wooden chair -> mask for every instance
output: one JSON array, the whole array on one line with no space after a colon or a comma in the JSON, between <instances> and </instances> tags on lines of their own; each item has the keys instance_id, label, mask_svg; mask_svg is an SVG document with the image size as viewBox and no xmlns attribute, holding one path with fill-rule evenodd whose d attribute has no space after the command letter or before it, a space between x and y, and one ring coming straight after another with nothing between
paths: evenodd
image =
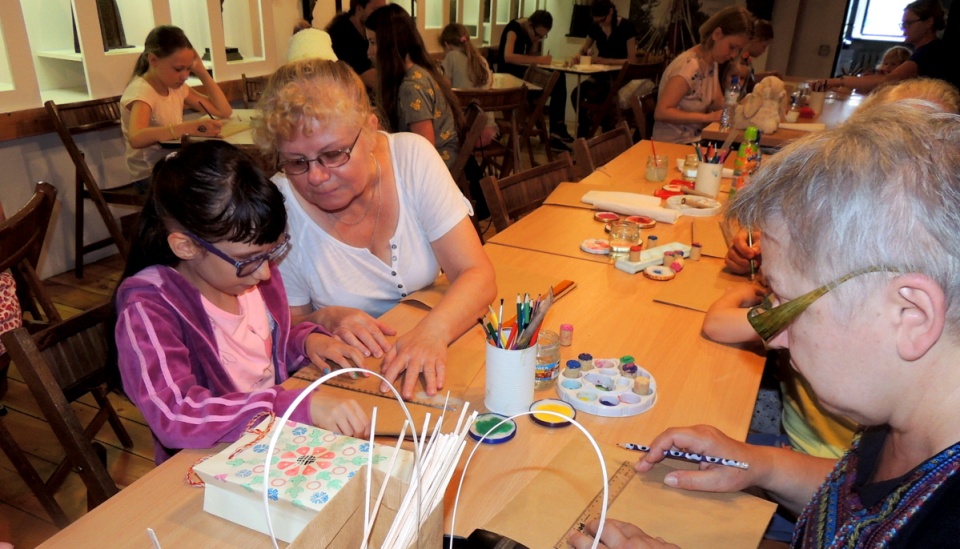
<instances>
[{"instance_id":1,"label":"wooden chair","mask_svg":"<svg viewBox=\"0 0 960 549\"><path fill-rule=\"evenodd\" d=\"M502 179L491 176L481 179L481 187L491 212L491 217L498 232L506 229L521 216L539 207L553 190L561 183L575 180L574 168L570 154L564 151L556 161L532 168Z\"/></svg>"},{"instance_id":2,"label":"wooden chair","mask_svg":"<svg viewBox=\"0 0 960 549\"><path fill-rule=\"evenodd\" d=\"M254 108L256 104L259 100L264 90L269 77L268 76L248 77L244 74L241 74L244 105L247 109Z\"/></svg>"},{"instance_id":3,"label":"wooden chair","mask_svg":"<svg viewBox=\"0 0 960 549\"><path fill-rule=\"evenodd\" d=\"M132 224L135 215L127 215L118 223L107 204L115 204L133 207L143 207L145 196L137 192L131 183L119 187L101 188L85 160L84 155L74 140L73 135L120 126L121 111L119 96L58 106L52 99L44 104L53 125L75 166L76 215L75 220L75 275L81 279L83 275L83 255L115 243L122 257L126 258L129 246L121 225ZM110 234L108 238L84 245L84 198L93 201Z\"/></svg>"},{"instance_id":4,"label":"wooden chair","mask_svg":"<svg viewBox=\"0 0 960 549\"><path fill-rule=\"evenodd\" d=\"M481 167L485 172L492 166L496 166L495 159L501 158L498 177L504 177L509 174L520 164L519 143L517 127L517 114L526 100L528 88L524 85L516 88L475 90L471 89L453 89L461 105L468 105L475 101L485 113L494 113L498 120L502 137L506 137L506 145L497 140L483 147L476 148L475 152L482 158Z\"/></svg>"},{"instance_id":5,"label":"wooden chair","mask_svg":"<svg viewBox=\"0 0 960 549\"><path fill-rule=\"evenodd\" d=\"M621 121L614 129L590 139L579 138L573 142L573 148L575 167L578 179L588 176L597 168L605 164L631 147L633 143L630 130L626 121Z\"/></svg>"},{"instance_id":6,"label":"wooden chair","mask_svg":"<svg viewBox=\"0 0 960 549\"><path fill-rule=\"evenodd\" d=\"M0 442L18 471L58 526L65 526L70 522L52 496L73 469L77 472L87 488L88 508L92 509L119 491L106 468L106 450L93 439L107 421L125 448L132 447L132 441L107 397L105 385L108 375L107 364L109 359L107 332L113 329L113 307L109 302L32 335L24 327L1 335L3 342L58 440L65 450L66 458L44 482L4 426L0 427ZM91 394L101 408L85 428L69 404L86 393Z\"/></svg>"},{"instance_id":7,"label":"wooden chair","mask_svg":"<svg viewBox=\"0 0 960 549\"><path fill-rule=\"evenodd\" d=\"M631 111L633 115L634 126L640 140L651 140L653 120L653 114L655 110L658 96L657 89L640 97L635 95L631 97L630 103Z\"/></svg>"},{"instance_id":8,"label":"wooden chair","mask_svg":"<svg viewBox=\"0 0 960 549\"><path fill-rule=\"evenodd\" d=\"M545 147L548 161L554 161L553 151L549 145L549 134L546 123L545 113L546 105L557 82L563 73L559 71L550 71L531 64L524 75L523 80L532 84L539 86L542 90L531 108L522 114L518 122L521 142L525 144L527 148L531 167L536 166L530 137L536 135L540 143Z\"/></svg>"},{"instance_id":9,"label":"wooden chair","mask_svg":"<svg viewBox=\"0 0 960 549\"><path fill-rule=\"evenodd\" d=\"M657 84L666 67L665 62L660 62L649 64L641 64L625 62L623 66L612 83L608 94L603 103L596 105L585 103L581 104L581 109L587 109L590 122L590 127L587 135L594 135L601 126L605 120L613 120L618 123L622 118L619 107L619 91L625 84L633 80L648 79Z\"/></svg>"},{"instance_id":10,"label":"wooden chair","mask_svg":"<svg viewBox=\"0 0 960 549\"><path fill-rule=\"evenodd\" d=\"M465 131L461 133L460 149L456 161L450 169L452 177L463 194L472 204L476 204L470 188L471 184L466 175L466 167L470 159L474 158L474 151L487 124L487 116L477 102L472 102L465 108ZM483 235L478 223L476 214L470 217L482 243Z\"/></svg>"}]
</instances>

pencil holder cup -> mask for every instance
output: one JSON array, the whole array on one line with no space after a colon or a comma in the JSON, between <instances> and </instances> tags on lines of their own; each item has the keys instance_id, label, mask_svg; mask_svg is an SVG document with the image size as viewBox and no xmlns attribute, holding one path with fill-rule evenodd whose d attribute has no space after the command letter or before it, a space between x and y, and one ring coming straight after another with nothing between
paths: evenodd
<instances>
[{"instance_id":1,"label":"pencil holder cup","mask_svg":"<svg viewBox=\"0 0 960 549\"><path fill-rule=\"evenodd\" d=\"M813 91L809 93L808 100L808 105L818 116L823 112L826 96L826 92Z\"/></svg>"},{"instance_id":2,"label":"pencil holder cup","mask_svg":"<svg viewBox=\"0 0 960 549\"><path fill-rule=\"evenodd\" d=\"M512 350L499 348L487 342L486 346L485 389L485 406L489 411L509 416L527 411L533 402L537 352L536 345L526 349Z\"/></svg>"},{"instance_id":3,"label":"pencil holder cup","mask_svg":"<svg viewBox=\"0 0 960 549\"><path fill-rule=\"evenodd\" d=\"M723 164L716 163L700 162L698 166L695 182L695 190L711 197L716 197L719 193Z\"/></svg>"}]
</instances>

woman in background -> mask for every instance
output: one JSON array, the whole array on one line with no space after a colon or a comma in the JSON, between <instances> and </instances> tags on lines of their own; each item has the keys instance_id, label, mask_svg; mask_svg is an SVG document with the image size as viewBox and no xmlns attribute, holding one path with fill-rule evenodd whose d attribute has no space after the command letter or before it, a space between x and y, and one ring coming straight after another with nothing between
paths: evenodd
<instances>
[{"instance_id":1,"label":"woman in background","mask_svg":"<svg viewBox=\"0 0 960 549\"><path fill-rule=\"evenodd\" d=\"M204 66L201 59L182 30L178 27L163 25L153 29L146 38L144 48L135 66L132 77L121 97L121 127L127 146L127 165L135 186L141 193L146 192L153 165L169 152L159 146L160 141L179 140L184 136L218 136L224 122L205 117L183 122L184 106L221 118L228 118L232 113L232 109L224 94ZM203 95L185 84L191 73L197 77L209 95Z\"/></svg>"},{"instance_id":2,"label":"woman in background","mask_svg":"<svg viewBox=\"0 0 960 549\"><path fill-rule=\"evenodd\" d=\"M462 115L458 101L427 51L413 19L399 4L390 4L374 11L365 21L366 31L369 44L368 55L374 62L378 72L377 101L382 117L388 123L390 131L418 133L433 144L448 168L454 164L459 150L458 132L462 124Z\"/></svg>"},{"instance_id":3,"label":"woman in background","mask_svg":"<svg viewBox=\"0 0 960 549\"><path fill-rule=\"evenodd\" d=\"M679 55L667 68L660 82L658 101L654 115L655 121L651 139L670 143L687 143L699 141L702 129L710 123L720 121L723 103L723 93L719 81L718 65L733 60L747 44L752 32L753 18L747 10L740 6L730 6L719 11L705 22L700 28L701 43Z\"/></svg>"}]
</instances>

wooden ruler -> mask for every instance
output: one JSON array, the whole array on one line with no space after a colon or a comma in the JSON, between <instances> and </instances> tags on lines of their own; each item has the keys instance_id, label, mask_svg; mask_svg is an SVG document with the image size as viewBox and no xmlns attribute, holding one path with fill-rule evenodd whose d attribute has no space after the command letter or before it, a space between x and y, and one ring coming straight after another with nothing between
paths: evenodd
<instances>
[{"instance_id":1,"label":"wooden ruler","mask_svg":"<svg viewBox=\"0 0 960 549\"><path fill-rule=\"evenodd\" d=\"M372 377L352 379L345 374L331 379L325 382L324 386L331 386L370 395L377 396L394 400L393 392L381 393L379 389L380 379ZM410 399L404 401L406 402L434 408L444 409L444 405L446 401L446 410L453 411L459 410L463 404L463 399L451 395L448 400L445 392L431 397L423 391L419 391ZM316 366L310 365L299 370L293 377L311 382L322 377L322 373Z\"/></svg>"},{"instance_id":2,"label":"wooden ruler","mask_svg":"<svg viewBox=\"0 0 960 549\"><path fill-rule=\"evenodd\" d=\"M567 540L567 535L573 530L583 531L587 523L600 516L603 499L602 489L585 508L565 532L558 542L554 545L554 549L568 549L570 546ZM608 480L608 513L617 497L621 494L635 474L633 463L624 461Z\"/></svg>"}]
</instances>

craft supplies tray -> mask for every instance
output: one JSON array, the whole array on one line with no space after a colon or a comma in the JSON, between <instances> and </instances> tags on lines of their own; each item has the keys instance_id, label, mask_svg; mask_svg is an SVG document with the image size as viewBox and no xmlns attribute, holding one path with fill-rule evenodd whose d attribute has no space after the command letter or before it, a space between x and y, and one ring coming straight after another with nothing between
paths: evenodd
<instances>
[{"instance_id":1,"label":"craft supplies tray","mask_svg":"<svg viewBox=\"0 0 960 549\"><path fill-rule=\"evenodd\" d=\"M593 359L594 369L579 372L579 377L567 377L566 372L558 379L557 390L559 397L581 412L606 417L625 417L640 414L651 408L656 402L657 388L655 380L650 372L641 367L637 366L636 378L625 376L618 367L619 359ZM650 384L646 390L636 390L636 380L642 377L647 379L640 384Z\"/></svg>"},{"instance_id":2,"label":"craft supplies tray","mask_svg":"<svg viewBox=\"0 0 960 549\"><path fill-rule=\"evenodd\" d=\"M626 258L617 258L615 262L615 267L623 271L633 274L642 271L647 267L653 265L659 265L663 263L664 252L671 251L682 251L684 259L690 256L691 246L677 242L666 244L648 249L644 249L641 253L641 260L638 262L631 262Z\"/></svg>"}]
</instances>

